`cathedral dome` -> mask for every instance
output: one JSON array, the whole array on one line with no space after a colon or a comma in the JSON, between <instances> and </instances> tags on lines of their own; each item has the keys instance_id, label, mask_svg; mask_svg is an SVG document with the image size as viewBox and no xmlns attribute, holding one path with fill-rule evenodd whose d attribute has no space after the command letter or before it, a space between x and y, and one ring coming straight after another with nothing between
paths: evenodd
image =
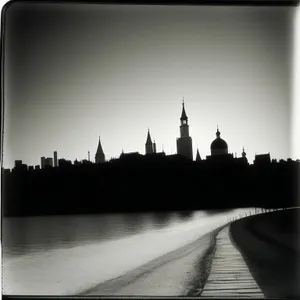
<instances>
[{"instance_id":1,"label":"cathedral dome","mask_svg":"<svg viewBox=\"0 0 300 300\"><path fill-rule=\"evenodd\" d=\"M221 138L220 137L220 133L218 129L217 130L216 135L216 139L212 142L210 147L211 151L211 155L217 155L224 154L228 154L228 146L226 142L226 141Z\"/></svg>"},{"instance_id":2,"label":"cathedral dome","mask_svg":"<svg viewBox=\"0 0 300 300\"><path fill-rule=\"evenodd\" d=\"M228 145L227 145L226 141L220 138L216 138L211 144L210 148L212 149L210 150L215 150L228 149Z\"/></svg>"}]
</instances>

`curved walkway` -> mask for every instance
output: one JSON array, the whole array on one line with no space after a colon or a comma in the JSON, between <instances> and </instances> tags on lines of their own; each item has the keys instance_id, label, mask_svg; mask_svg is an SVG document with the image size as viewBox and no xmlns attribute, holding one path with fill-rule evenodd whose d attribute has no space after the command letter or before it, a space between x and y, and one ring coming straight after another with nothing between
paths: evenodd
<instances>
[{"instance_id":1,"label":"curved walkway","mask_svg":"<svg viewBox=\"0 0 300 300\"><path fill-rule=\"evenodd\" d=\"M231 242L229 234L229 226L227 226L220 231L216 238L216 245L215 254L212 261L210 273L206 284L201 294L201 297L210 298L228 297L243 298L264 298L264 295L256 283L251 274L241 254Z\"/></svg>"}]
</instances>

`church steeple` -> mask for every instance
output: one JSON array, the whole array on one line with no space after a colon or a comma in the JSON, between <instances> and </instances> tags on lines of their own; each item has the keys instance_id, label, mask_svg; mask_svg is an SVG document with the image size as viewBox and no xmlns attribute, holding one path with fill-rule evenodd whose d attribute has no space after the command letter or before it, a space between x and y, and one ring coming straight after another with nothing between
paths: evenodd
<instances>
[{"instance_id":1,"label":"church steeple","mask_svg":"<svg viewBox=\"0 0 300 300\"><path fill-rule=\"evenodd\" d=\"M196 160L197 161L201 161L200 152L199 154L199 149L197 149Z\"/></svg>"},{"instance_id":2,"label":"church steeple","mask_svg":"<svg viewBox=\"0 0 300 300\"><path fill-rule=\"evenodd\" d=\"M152 146L152 142L149 129L148 127L148 132L147 136L146 145L148 144L149 146L151 144Z\"/></svg>"},{"instance_id":3,"label":"church steeple","mask_svg":"<svg viewBox=\"0 0 300 300\"><path fill-rule=\"evenodd\" d=\"M102 147L100 140L100 135L99 138L97 150L95 157L95 162L97 163L101 163L105 162L105 157Z\"/></svg>"},{"instance_id":4,"label":"church steeple","mask_svg":"<svg viewBox=\"0 0 300 300\"><path fill-rule=\"evenodd\" d=\"M148 127L147 141L146 139L145 148L145 152L146 154L150 154L154 152L153 149L153 145L150 134L149 128Z\"/></svg>"},{"instance_id":5,"label":"church steeple","mask_svg":"<svg viewBox=\"0 0 300 300\"><path fill-rule=\"evenodd\" d=\"M187 124L188 122L188 118L185 111L184 103L184 99L183 97L182 104L182 112L180 120L181 120L181 124Z\"/></svg>"},{"instance_id":6,"label":"church steeple","mask_svg":"<svg viewBox=\"0 0 300 300\"><path fill-rule=\"evenodd\" d=\"M188 118L186 114L184 103L184 98L182 101L182 112L180 120L181 123L180 128L180 138L189 137L189 131Z\"/></svg>"},{"instance_id":7,"label":"church steeple","mask_svg":"<svg viewBox=\"0 0 300 300\"><path fill-rule=\"evenodd\" d=\"M191 137L189 135L189 131L188 118L185 109L184 102L184 98L182 101L182 111L180 119L180 138L177 139L177 154L180 154L190 159L191 160L193 160L192 141Z\"/></svg>"}]
</instances>

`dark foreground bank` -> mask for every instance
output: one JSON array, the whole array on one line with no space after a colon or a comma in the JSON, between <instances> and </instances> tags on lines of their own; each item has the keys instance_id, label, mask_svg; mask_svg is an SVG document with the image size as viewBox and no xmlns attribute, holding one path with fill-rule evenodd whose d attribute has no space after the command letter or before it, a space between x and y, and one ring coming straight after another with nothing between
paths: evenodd
<instances>
[{"instance_id":1,"label":"dark foreground bank","mask_svg":"<svg viewBox=\"0 0 300 300\"><path fill-rule=\"evenodd\" d=\"M266 214L254 216L239 220L231 224L230 231L232 240L237 247L241 252L254 278L266 297L286 298L291 297L300 297L300 288L299 281L300 277L299 266L300 249L299 236L300 232L298 224L300 215L300 209L292 209L290 210L273 212Z\"/></svg>"}]
</instances>

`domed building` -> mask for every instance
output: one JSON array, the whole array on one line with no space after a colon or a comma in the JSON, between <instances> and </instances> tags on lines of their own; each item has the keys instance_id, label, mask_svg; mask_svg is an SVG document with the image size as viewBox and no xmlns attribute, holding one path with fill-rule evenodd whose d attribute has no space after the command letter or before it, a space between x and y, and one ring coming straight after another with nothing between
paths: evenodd
<instances>
[{"instance_id":1,"label":"domed building","mask_svg":"<svg viewBox=\"0 0 300 300\"><path fill-rule=\"evenodd\" d=\"M221 134L218 127L217 126L216 138L212 142L210 146L211 154L211 155L206 156L207 161L214 163L212 162L214 162L218 164L225 164L230 163L234 160L233 154L229 153L228 152L228 146L227 142L220 137Z\"/></svg>"},{"instance_id":2,"label":"domed building","mask_svg":"<svg viewBox=\"0 0 300 300\"><path fill-rule=\"evenodd\" d=\"M225 140L223 140L220 136L221 133L220 132L218 128L217 127L216 138L213 142L212 142L210 147L212 156L217 155L221 155L228 154L228 146Z\"/></svg>"}]
</instances>

